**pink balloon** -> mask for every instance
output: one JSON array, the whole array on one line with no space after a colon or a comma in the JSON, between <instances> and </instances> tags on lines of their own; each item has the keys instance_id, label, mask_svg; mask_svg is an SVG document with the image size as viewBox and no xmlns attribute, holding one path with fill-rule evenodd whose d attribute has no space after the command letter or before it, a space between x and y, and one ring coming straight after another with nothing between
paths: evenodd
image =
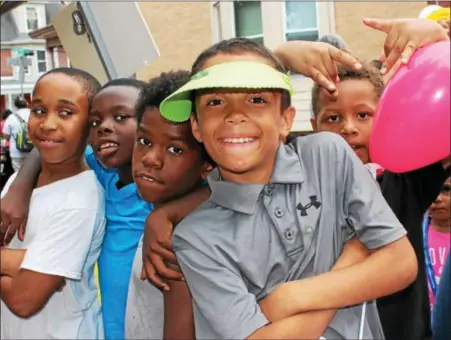
<instances>
[{"instance_id":1,"label":"pink balloon","mask_svg":"<svg viewBox=\"0 0 451 340\"><path fill-rule=\"evenodd\" d=\"M417 51L411 58L408 64L401 67L388 83L380 99L373 124L369 148L372 162L379 164L384 168L395 173L402 173L421 168L450 156L450 91L450 41L445 41L432 44Z\"/></svg>"}]
</instances>

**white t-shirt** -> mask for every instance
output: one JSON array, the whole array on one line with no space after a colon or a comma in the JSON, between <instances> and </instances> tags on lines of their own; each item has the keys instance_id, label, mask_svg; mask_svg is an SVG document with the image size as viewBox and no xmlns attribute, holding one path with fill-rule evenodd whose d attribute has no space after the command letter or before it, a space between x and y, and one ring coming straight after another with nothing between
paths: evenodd
<instances>
[{"instance_id":1,"label":"white t-shirt","mask_svg":"<svg viewBox=\"0 0 451 340\"><path fill-rule=\"evenodd\" d=\"M15 138L20 131L21 125L21 121L14 115L16 114L18 115L27 122L28 122L30 114L30 109L26 108L16 110L15 114L10 114L6 120L3 129L2 133L10 136L10 145L9 150L11 158L22 158L22 153L18 150L16 146L16 142Z\"/></svg>"},{"instance_id":2,"label":"white t-shirt","mask_svg":"<svg viewBox=\"0 0 451 340\"><path fill-rule=\"evenodd\" d=\"M27 250L21 268L43 273L65 277L66 283L61 292L55 292L41 311L27 319L20 318L12 313L5 304L1 301L1 339L104 339L104 334L100 305L97 298L97 288L94 276L94 267L100 252L105 229L105 214L103 190L97 180L93 171L89 170L75 176L58 181L33 190L24 242L19 241L16 235L8 247ZM4 195L15 176L12 175L1 195Z\"/></svg>"}]
</instances>

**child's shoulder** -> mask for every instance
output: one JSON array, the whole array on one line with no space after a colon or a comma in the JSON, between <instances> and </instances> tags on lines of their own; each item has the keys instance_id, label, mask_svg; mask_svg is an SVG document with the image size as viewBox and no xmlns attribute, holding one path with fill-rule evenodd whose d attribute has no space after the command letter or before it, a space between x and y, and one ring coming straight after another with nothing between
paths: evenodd
<instances>
[{"instance_id":1,"label":"child's shoulder","mask_svg":"<svg viewBox=\"0 0 451 340\"><path fill-rule=\"evenodd\" d=\"M351 151L350 147L344 139L344 138L335 133L329 132L319 132L304 136L300 136L293 139L287 146L292 149L304 159L311 158L312 156L316 159L327 157L328 158L341 156Z\"/></svg>"},{"instance_id":2,"label":"child's shoulder","mask_svg":"<svg viewBox=\"0 0 451 340\"><path fill-rule=\"evenodd\" d=\"M205 202L197 209L184 218L176 227L173 235L174 249L183 248L185 244L193 245L193 243L200 244L208 244L208 241L219 236L227 226L225 223L231 223L229 218L233 211L220 207L209 200ZM207 243L201 241L206 239Z\"/></svg>"},{"instance_id":3,"label":"child's shoulder","mask_svg":"<svg viewBox=\"0 0 451 340\"><path fill-rule=\"evenodd\" d=\"M340 146L343 145L347 145L346 141L338 134L332 132L325 131L319 132L314 133L304 136L299 136L291 139L290 144L301 145L305 147L326 147L332 145L336 145Z\"/></svg>"},{"instance_id":4,"label":"child's shoulder","mask_svg":"<svg viewBox=\"0 0 451 340\"><path fill-rule=\"evenodd\" d=\"M87 170L79 174L53 183L45 187L43 187L45 194L51 194L60 199L60 207L65 206L69 209L85 209L104 210L104 191L97 179L93 170Z\"/></svg>"}]
</instances>

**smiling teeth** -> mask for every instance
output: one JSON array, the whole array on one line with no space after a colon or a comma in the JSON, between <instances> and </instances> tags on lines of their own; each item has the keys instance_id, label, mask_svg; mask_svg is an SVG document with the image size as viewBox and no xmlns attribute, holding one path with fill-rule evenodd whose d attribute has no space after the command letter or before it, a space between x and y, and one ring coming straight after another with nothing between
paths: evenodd
<instances>
[{"instance_id":1,"label":"smiling teeth","mask_svg":"<svg viewBox=\"0 0 451 340\"><path fill-rule=\"evenodd\" d=\"M229 143L237 143L235 144L242 143L249 143L255 141L255 138L226 138L225 137L224 142Z\"/></svg>"},{"instance_id":2,"label":"smiling teeth","mask_svg":"<svg viewBox=\"0 0 451 340\"><path fill-rule=\"evenodd\" d=\"M104 149L112 147L116 147L119 145L115 143L104 143L106 144L102 144L99 149L101 150Z\"/></svg>"},{"instance_id":3,"label":"smiling teeth","mask_svg":"<svg viewBox=\"0 0 451 340\"><path fill-rule=\"evenodd\" d=\"M155 180L151 178L145 176L141 176L141 178L145 180L150 182L154 182Z\"/></svg>"}]
</instances>

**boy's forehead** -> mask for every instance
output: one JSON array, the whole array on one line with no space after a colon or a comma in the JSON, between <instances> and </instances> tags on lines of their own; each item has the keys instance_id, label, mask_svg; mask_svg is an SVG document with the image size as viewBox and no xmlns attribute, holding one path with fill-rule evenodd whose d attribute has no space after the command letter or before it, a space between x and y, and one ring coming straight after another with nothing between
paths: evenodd
<instances>
[{"instance_id":1,"label":"boy's forehead","mask_svg":"<svg viewBox=\"0 0 451 340\"><path fill-rule=\"evenodd\" d=\"M189 120L181 123L177 123L169 121L162 116L158 108L152 107L148 107L145 111L139 126L139 129L146 134L150 135L154 138L163 138L169 140L178 140L189 144L194 142L196 145L192 132L191 128L191 124Z\"/></svg>"},{"instance_id":2,"label":"boy's forehead","mask_svg":"<svg viewBox=\"0 0 451 340\"><path fill-rule=\"evenodd\" d=\"M320 89L319 96L318 100L320 104L320 108L326 105L337 105L344 104L351 105L353 104L358 105L363 103L370 104L377 104L378 98L373 85L369 81L365 80L355 79L350 79L339 82L337 85L338 96L336 97L331 95L326 89L322 88Z\"/></svg>"},{"instance_id":3,"label":"boy's forehead","mask_svg":"<svg viewBox=\"0 0 451 340\"><path fill-rule=\"evenodd\" d=\"M79 81L67 75L55 73L46 76L39 81L36 85L33 94L33 98L39 97L42 101L44 99L49 100L53 99L58 101L65 100L80 105L88 104L88 92Z\"/></svg>"},{"instance_id":4,"label":"boy's forehead","mask_svg":"<svg viewBox=\"0 0 451 340\"><path fill-rule=\"evenodd\" d=\"M140 90L137 88L129 86L124 86L111 86L104 89L99 92L93 97L92 102L92 107L93 107L100 103L107 104L113 106L122 105L126 106L133 105L137 100L139 96Z\"/></svg>"}]
</instances>

